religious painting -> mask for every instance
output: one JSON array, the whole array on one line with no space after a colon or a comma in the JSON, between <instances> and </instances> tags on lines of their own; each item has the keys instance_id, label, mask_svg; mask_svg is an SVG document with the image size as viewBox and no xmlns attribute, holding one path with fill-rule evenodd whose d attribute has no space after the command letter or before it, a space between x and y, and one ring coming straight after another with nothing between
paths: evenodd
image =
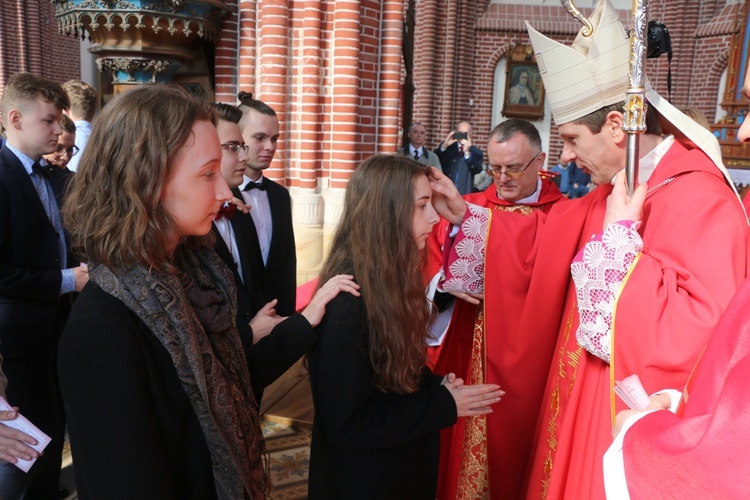
<instances>
[{"instance_id":1,"label":"religious painting","mask_svg":"<svg viewBox=\"0 0 750 500\"><path fill-rule=\"evenodd\" d=\"M531 45L518 45L510 53L507 61L505 95L502 114L508 117L533 118L544 118L544 89L539 69Z\"/></svg>"}]
</instances>

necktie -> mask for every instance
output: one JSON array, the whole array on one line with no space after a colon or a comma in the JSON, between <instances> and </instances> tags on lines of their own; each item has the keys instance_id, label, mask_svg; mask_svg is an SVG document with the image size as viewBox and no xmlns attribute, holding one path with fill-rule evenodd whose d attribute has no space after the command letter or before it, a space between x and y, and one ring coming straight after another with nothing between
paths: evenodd
<instances>
[{"instance_id":1,"label":"necktie","mask_svg":"<svg viewBox=\"0 0 750 500\"><path fill-rule=\"evenodd\" d=\"M253 189L258 189L264 191L266 190L266 182L264 177L262 181L258 183L251 181L243 188L243 191L249 191Z\"/></svg>"},{"instance_id":2,"label":"necktie","mask_svg":"<svg viewBox=\"0 0 750 500\"><path fill-rule=\"evenodd\" d=\"M234 203L226 202L219 210L216 214L214 220L218 220L225 216L229 219L232 219L237 207Z\"/></svg>"},{"instance_id":3,"label":"necktie","mask_svg":"<svg viewBox=\"0 0 750 500\"><path fill-rule=\"evenodd\" d=\"M414 150L414 159L418 161L420 156L419 154L419 150Z\"/></svg>"}]
</instances>

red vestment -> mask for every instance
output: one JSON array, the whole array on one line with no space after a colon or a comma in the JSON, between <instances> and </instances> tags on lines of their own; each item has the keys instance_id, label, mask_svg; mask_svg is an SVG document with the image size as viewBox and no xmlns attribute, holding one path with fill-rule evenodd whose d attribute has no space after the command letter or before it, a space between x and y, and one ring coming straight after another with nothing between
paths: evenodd
<instances>
[{"instance_id":1,"label":"red vestment","mask_svg":"<svg viewBox=\"0 0 750 500\"><path fill-rule=\"evenodd\" d=\"M584 198L554 207L547 218L537 250L533 272L551 276L545 295L534 297L542 308L545 303L552 309L564 303L556 323L551 316L538 315L538 320L557 331L557 340L542 403L528 474L528 498L604 498L602 458L611 441L613 413L626 408L613 397L613 382L637 373L647 392L654 392L662 388L683 386L718 320L746 273L747 222L738 200L712 162L700 151L675 142L653 172L643 213L643 223L639 231L643 241L643 249L613 304L614 312L611 340L611 365L583 350L576 342L576 332L579 322L574 285L571 279L560 280L561 259L569 263L591 236L601 231L610 186L602 186ZM486 283L501 280L502 274L491 275L488 258Z\"/></svg>"},{"instance_id":2,"label":"red vestment","mask_svg":"<svg viewBox=\"0 0 750 500\"><path fill-rule=\"evenodd\" d=\"M487 488L494 498L517 498L521 488L526 461L530 448L554 339L553 333L536 328L534 318L539 304L526 301L532 266L516 266L514 261L506 261L505 253L495 253L490 259L498 259L494 268L502 269L503 279L501 284L491 283L486 295L492 297L490 304L477 315L477 306L461 300L456 303L450 325L438 355L433 357L434 371L443 374L453 372L467 383L497 383L508 393L489 416L475 418L461 418L455 425L441 431L441 464L438 489L438 499L474 498ZM539 222L555 203L565 199L552 181L543 179L538 202L520 205L498 198L494 184L483 192L468 195L464 198L473 204L494 209L493 214L506 218L504 229L511 235L526 235L517 240L511 253L533 254L534 232ZM441 246L449 224L443 220L436 228L430 242L431 271L439 267L442 257ZM534 283L533 287L543 287L544 283Z\"/></svg>"},{"instance_id":3,"label":"red vestment","mask_svg":"<svg viewBox=\"0 0 750 500\"><path fill-rule=\"evenodd\" d=\"M750 280L746 280L737 293L717 327L692 379L688 393L683 394L684 410L681 417L666 411L659 411L646 416L634 424L627 432L624 439L624 455L626 478L631 499L676 497L687 499L724 498L746 498L750 492L750 452L750 392L747 384L750 379Z\"/></svg>"}]
</instances>

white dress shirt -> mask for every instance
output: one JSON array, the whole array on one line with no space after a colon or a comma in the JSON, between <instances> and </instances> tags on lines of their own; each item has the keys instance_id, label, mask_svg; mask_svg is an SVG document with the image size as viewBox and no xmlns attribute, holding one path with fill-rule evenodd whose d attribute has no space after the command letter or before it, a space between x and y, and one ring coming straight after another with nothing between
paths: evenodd
<instances>
[{"instance_id":1,"label":"white dress shirt","mask_svg":"<svg viewBox=\"0 0 750 500\"><path fill-rule=\"evenodd\" d=\"M243 183L240 188L245 203L251 206L250 214L254 222L257 234L264 265L267 264L268 257L272 235L272 220L269 200L267 191L258 189L253 189L246 191L243 189L251 182L261 183L263 179L262 175L257 181L253 181L245 175Z\"/></svg>"}]
</instances>

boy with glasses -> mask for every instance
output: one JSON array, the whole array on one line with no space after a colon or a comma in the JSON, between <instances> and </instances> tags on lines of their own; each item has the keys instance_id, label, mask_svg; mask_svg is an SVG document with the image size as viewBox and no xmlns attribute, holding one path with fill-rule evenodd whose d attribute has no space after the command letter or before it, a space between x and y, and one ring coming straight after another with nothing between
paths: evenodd
<instances>
[{"instance_id":1,"label":"boy with glasses","mask_svg":"<svg viewBox=\"0 0 750 500\"><path fill-rule=\"evenodd\" d=\"M62 129L62 133L58 138L57 143L53 152L44 156L44 159L51 165L72 173L67 166L73 157L79 153L79 148L75 145L76 135L76 127L73 121L64 114L60 120L60 125Z\"/></svg>"}]
</instances>

